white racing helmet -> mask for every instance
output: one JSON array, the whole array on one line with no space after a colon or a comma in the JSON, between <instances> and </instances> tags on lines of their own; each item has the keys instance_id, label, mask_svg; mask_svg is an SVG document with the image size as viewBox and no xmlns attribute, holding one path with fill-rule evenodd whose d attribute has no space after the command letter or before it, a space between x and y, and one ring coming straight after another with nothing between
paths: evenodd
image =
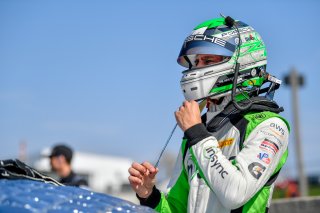
<instances>
[{"instance_id":1,"label":"white racing helmet","mask_svg":"<svg viewBox=\"0 0 320 213\"><path fill-rule=\"evenodd\" d=\"M177 62L188 69L184 71L180 84L186 100L200 100L209 97L222 97L231 93L234 74L234 70L236 62L241 63L239 75L237 81L239 87L260 87L267 79L265 73L267 61L265 56L267 56L265 46L259 34L250 26L240 21L236 21L237 26L237 30L233 27L226 26L225 18L217 18L205 22L197 26L185 40L182 46ZM197 66L197 58L202 55L211 55L220 56L221 60L204 67ZM239 36L238 32L240 32L241 43L239 41Z\"/></svg>"}]
</instances>

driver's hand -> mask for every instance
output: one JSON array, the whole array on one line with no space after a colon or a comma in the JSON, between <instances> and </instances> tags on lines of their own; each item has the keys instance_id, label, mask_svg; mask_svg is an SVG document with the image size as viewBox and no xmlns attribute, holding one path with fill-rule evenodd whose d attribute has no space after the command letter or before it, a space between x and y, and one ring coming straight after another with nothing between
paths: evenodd
<instances>
[{"instance_id":1,"label":"driver's hand","mask_svg":"<svg viewBox=\"0 0 320 213\"><path fill-rule=\"evenodd\" d=\"M151 195L156 179L155 177L159 170L153 166L153 165L148 162L145 162L141 164L134 162L130 168L128 170L130 176L128 177L130 184L132 188L137 194L140 198L147 198Z\"/></svg>"},{"instance_id":2,"label":"driver's hand","mask_svg":"<svg viewBox=\"0 0 320 213\"><path fill-rule=\"evenodd\" d=\"M178 111L175 112L175 117L178 124L180 128L184 131L185 131L191 127L202 122L201 119L201 114L198 103L194 101L184 101L182 106L180 107Z\"/></svg>"}]
</instances>

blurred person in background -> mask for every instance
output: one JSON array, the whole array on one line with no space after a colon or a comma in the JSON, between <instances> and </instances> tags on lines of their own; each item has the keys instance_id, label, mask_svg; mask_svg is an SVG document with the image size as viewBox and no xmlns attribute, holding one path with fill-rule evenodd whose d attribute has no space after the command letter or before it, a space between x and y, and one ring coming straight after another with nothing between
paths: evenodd
<instances>
[{"instance_id":1,"label":"blurred person in background","mask_svg":"<svg viewBox=\"0 0 320 213\"><path fill-rule=\"evenodd\" d=\"M57 173L57 174L60 178L59 182L65 185L72 186L78 186L76 187L84 186L88 186L88 185L87 181L80 176L78 175L72 170L71 163L73 155L73 152L71 148L65 145L56 145L52 150L52 151L49 157L50 159L50 164L53 171Z\"/></svg>"}]
</instances>

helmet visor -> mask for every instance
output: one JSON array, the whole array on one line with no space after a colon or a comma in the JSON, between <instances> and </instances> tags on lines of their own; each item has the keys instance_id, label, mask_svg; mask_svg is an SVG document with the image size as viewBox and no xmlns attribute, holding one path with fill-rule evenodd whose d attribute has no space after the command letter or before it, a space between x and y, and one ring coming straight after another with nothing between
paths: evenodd
<instances>
[{"instance_id":1,"label":"helmet visor","mask_svg":"<svg viewBox=\"0 0 320 213\"><path fill-rule=\"evenodd\" d=\"M224 40L213 36L203 35L192 35L188 37L187 37L182 47L179 55L177 61L180 65L188 68L192 68L194 65L191 58L195 55L218 55L227 57L231 57L234 53L236 49L235 39L230 39L227 41ZM191 56L190 58L188 57Z\"/></svg>"}]
</instances>

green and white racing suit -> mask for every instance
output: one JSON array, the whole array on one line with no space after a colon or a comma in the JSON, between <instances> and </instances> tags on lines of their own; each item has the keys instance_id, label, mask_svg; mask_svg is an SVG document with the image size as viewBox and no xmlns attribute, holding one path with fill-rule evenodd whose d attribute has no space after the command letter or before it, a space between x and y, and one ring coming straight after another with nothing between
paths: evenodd
<instances>
[{"instance_id":1,"label":"green and white racing suit","mask_svg":"<svg viewBox=\"0 0 320 213\"><path fill-rule=\"evenodd\" d=\"M253 105L248 112L240 112L230 103L219 113L206 122L206 118L210 117L210 112L203 116L203 123L193 126L185 132L185 138L182 143L173 175L168 187L168 193L164 194L154 187L152 194L146 199L140 199L141 204L149 206L160 212L198 212L202 213L256 212L267 212L270 205L275 180L288 155L287 146L288 148L289 127L288 122L277 114L282 111L275 102L260 97L256 97Z\"/></svg>"}]
</instances>

